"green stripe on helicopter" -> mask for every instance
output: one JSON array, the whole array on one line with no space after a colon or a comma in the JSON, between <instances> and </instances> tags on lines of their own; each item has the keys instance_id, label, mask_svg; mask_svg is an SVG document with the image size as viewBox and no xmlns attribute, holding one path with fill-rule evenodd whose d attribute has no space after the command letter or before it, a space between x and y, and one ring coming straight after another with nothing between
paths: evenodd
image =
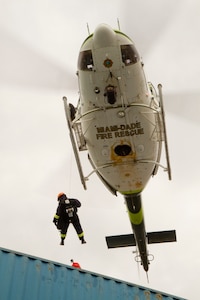
<instances>
[{"instance_id":1,"label":"green stripe on helicopter","mask_svg":"<svg viewBox=\"0 0 200 300\"><path fill-rule=\"evenodd\" d=\"M138 213L133 213L128 210L129 218L132 224L137 225L141 224L143 220L143 214L142 207Z\"/></svg>"},{"instance_id":2,"label":"green stripe on helicopter","mask_svg":"<svg viewBox=\"0 0 200 300\"><path fill-rule=\"evenodd\" d=\"M143 189L137 189L137 190L123 191L119 191L119 193L121 193L123 195L135 195L141 193Z\"/></svg>"}]
</instances>

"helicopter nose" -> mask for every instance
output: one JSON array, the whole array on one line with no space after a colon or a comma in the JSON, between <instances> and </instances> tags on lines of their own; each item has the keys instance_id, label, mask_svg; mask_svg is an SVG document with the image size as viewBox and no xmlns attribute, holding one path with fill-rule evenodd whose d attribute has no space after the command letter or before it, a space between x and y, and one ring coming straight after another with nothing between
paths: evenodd
<instances>
[{"instance_id":1,"label":"helicopter nose","mask_svg":"<svg viewBox=\"0 0 200 300\"><path fill-rule=\"evenodd\" d=\"M93 40L95 49L107 47L116 45L116 35L113 29L109 26L105 24L100 24L96 29L94 32Z\"/></svg>"}]
</instances>

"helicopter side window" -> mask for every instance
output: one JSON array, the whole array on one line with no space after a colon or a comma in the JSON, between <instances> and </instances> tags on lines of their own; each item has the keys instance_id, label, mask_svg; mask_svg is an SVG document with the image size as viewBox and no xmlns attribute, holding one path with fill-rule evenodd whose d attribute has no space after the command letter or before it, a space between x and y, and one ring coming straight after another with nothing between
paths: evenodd
<instances>
[{"instance_id":1,"label":"helicopter side window","mask_svg":"<svg viewBox=\"0 0 200 300\"><path fill-rule=\"evenodd\" d=\"M127 66L129 66L129 65L137 63L139 60L139 55L136 49L133 44L129 44L131 45L121 45L121 54L123 63Z\"/></svg>"},{"instance_id":2,"label":"helicopter side window","mask_svg":"<svg viewBox=\"0 0 200 300\"><path fill-rule=\"evenodd\" d=\"M88 50L80 52L78 60L78 69L86 71L92 71L94 65L93 62L92 52L91 50Z\"/></svg>"}]
</instances>

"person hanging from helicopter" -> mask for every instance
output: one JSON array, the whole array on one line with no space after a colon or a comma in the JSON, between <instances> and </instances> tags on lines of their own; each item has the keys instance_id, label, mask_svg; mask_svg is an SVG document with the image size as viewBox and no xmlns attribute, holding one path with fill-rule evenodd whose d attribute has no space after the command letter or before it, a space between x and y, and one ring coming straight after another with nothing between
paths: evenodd
<instances>
[{"instance_id":1,"label":"person hanging from helicopter","mask_svg":"<svg viewBox=\"0 0 200 300\"><path fill-rule=\"evenodd\" d=\"M61 240L60 245L64 245L64 241L66 237L67 231L70 223L72 223L76 231L78 236L82 243L83 244L87 243L86 242L84 238L84 233L81 226L79 218L77 213L78 209L81 205L80 201L76 199L68 198L63 192L58 194L58 198L57 199L59 203L57 208L56 213L54 216L53 222L56 226L59 231L60 229L60 234Z\"/></svg>"}]
</instances>

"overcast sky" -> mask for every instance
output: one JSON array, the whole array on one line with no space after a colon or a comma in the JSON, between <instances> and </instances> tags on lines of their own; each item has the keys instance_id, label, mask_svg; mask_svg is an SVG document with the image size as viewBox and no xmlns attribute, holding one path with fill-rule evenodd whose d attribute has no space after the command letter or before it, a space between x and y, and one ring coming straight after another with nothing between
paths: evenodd
<instances>
[{"instance_id":1,"label":"overcast sky","mask_svg":"<svg viewBox=\"0 0 200 300\"><path fill-rule=\"evenodd\" d=\"M83 269L92 271L193 300L198 299L200 271L200 251L199 158L200 148L199 139L200 89L199 85L200 65L199 55L200 51L200 2L196 0L146 0L76 1L35 1L31 0L5 1L1 0L0 21L0 118L1 138L0 157L1 161L0 222L1 247L10 249L70 265L71 258L78 261ZM149 245L149 252L155 256L150 265L148 285L144 270L134 261L133 248L107 250L104 236L109 235L132 233L122 195L116 197L109 193L94 174L87 183L87 191L84 191L80 182L70 142L63 106L62 96L66 95L71 103L76 104L78 99L78 88L76 74L78 52L88 33L87 22L92 33L98 23L106 23L117 29L117 18L119 18L121 29L133 39L144 61L147 78L155 85L162 82L165 104L168 137L173 180L169 182L166 173L160 170L157 176L151 179L142 196L147 231L155 231L176 229L178 243ZM81 245L73 228L70 227L64 248L59 245L59 234L52 222L57 204L57 194L63 190L70 197L78 198L82 204L79 213L87 244ZM89 174L91 169L83 152L82 158L85 176Z\"/></svg>"}]
</instances>

